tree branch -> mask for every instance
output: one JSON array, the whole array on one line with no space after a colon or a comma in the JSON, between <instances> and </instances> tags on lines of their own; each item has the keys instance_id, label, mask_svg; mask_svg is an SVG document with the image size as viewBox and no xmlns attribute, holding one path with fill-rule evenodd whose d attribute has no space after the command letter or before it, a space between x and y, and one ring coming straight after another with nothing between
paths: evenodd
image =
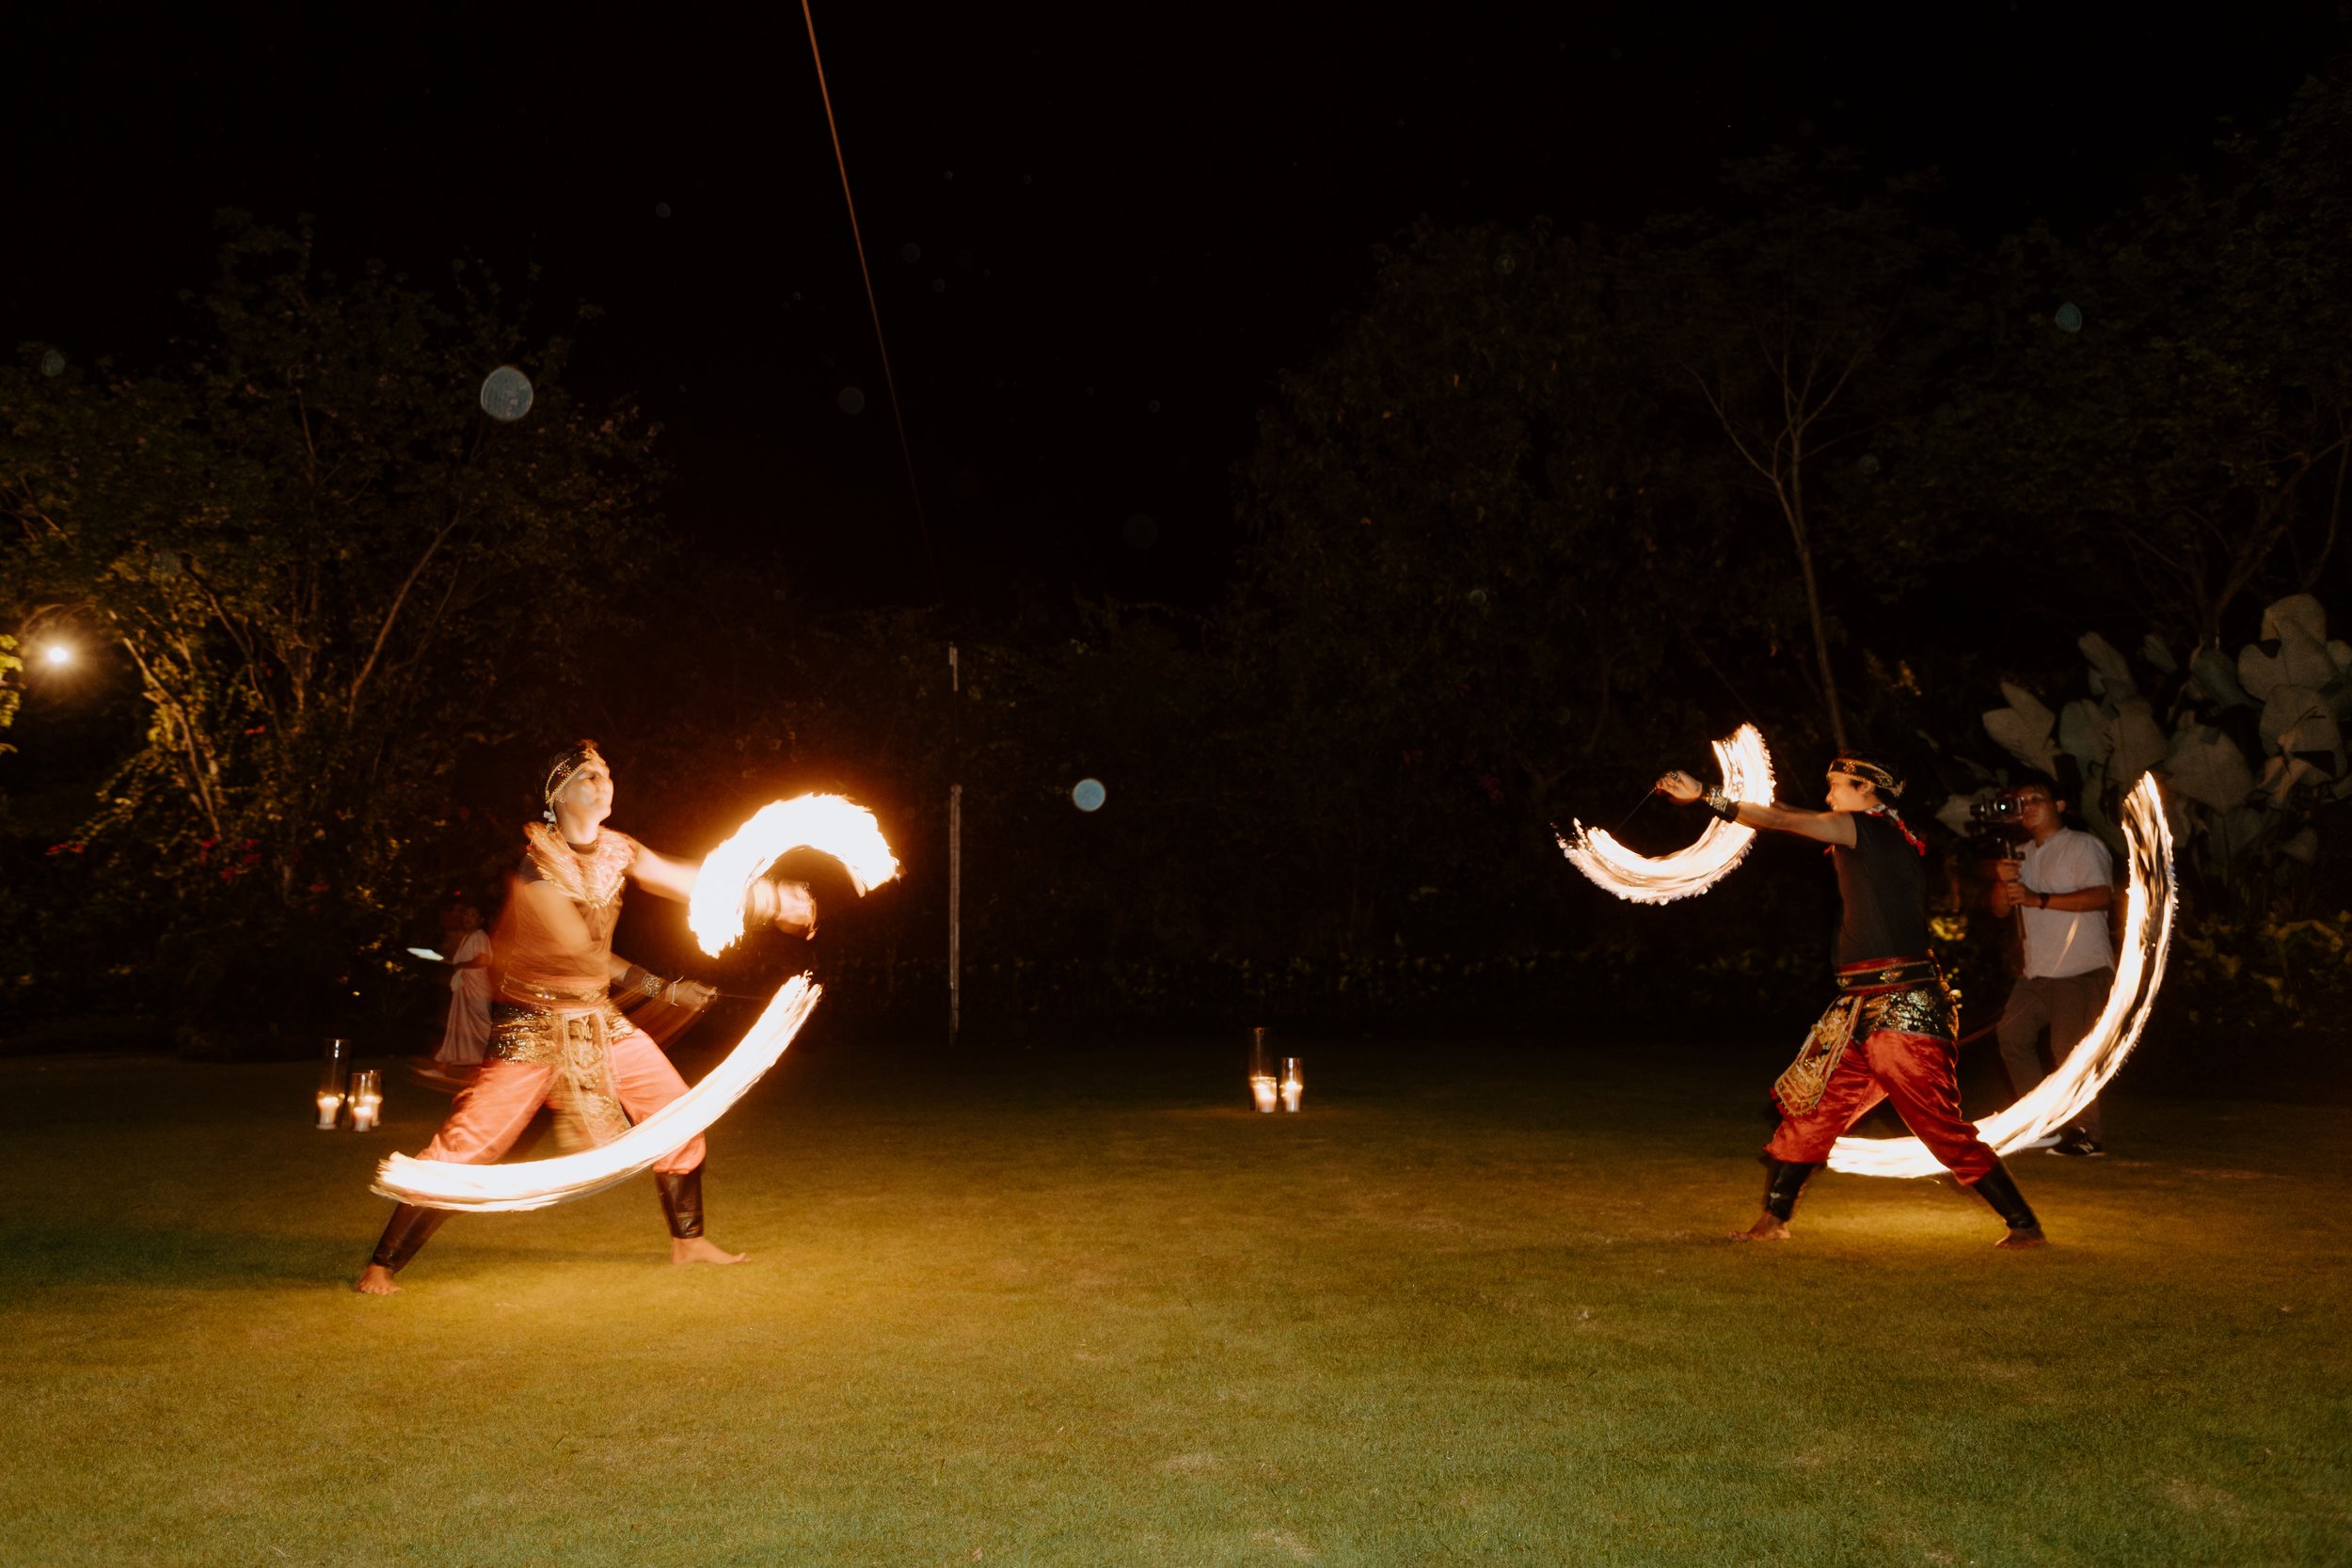
<instances>
[{"instance_id":1,"label":"tree branch","mask_svg":"<svg viewBox=\"0 0 2352 1568\"><path fill-rule=\"evenodd\" d=\"M369 655L353 679L346 703L346 719L355 716L362 690L373 671L395 623L414 585L441 546L463 519L462 508L453 503L448 521L435 534L405 578L386 610Z\"/></svg>"}]
</instances>

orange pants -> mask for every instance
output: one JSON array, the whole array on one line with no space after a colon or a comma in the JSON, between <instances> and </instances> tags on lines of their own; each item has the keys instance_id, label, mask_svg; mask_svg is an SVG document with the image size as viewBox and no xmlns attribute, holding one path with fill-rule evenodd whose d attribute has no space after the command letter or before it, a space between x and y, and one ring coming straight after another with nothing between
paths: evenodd
<instances>
[{"instance_id":1,"label":"orange pants","mask_svg":"<svg viewBox=\"0 0 2352 1568\"><path fill-rule=\"evenodd\" d=\"M1904 1123L1962 1183L1972 1184L1996 1167L1998 1160L1962 1114L1955 1072L1956 1050L1950 1042L1929 1037L1883 1029L1850 1043L1813 1110L1798 1115L1785 1114L1765 1153L1785 1162L1825 1163L1837 1137L1883 1100L1890 1100Z\"/></svg>"},{"instance_id":2,"label":"orange pants","mask_svg":"<svg viewBox=\"0 0 2352 1568\"><path fill-rule=\"evenodd\" d=\"M420 1159L467 1164L493 1163L510 1148L546 1101L556 1069L545 1064L493 1059L484 1062L473 1084L457 1096L450 1117L420 1155ZM630 1028L611 1039L609 1056L618 1099L633 1122L641 1121L682 1095L688 1086L665 1055L644 1032ZM705 1141L698 1135L654 1164L656 1173L679 1174L698 1167L705 1158Z\"/></svg>"}]
</instances>

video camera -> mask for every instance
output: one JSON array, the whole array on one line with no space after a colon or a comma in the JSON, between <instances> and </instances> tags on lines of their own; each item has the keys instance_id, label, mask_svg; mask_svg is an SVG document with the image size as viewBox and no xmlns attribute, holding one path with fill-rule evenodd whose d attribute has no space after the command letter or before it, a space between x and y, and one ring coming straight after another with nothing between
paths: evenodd
<instances>
[{"instance_id":1,"label":"video camera","mask_svg":"<svg viewBox=\"0 0 2352 1568\"><path fill-rule=\"evenodd\" d=\"M1969 815L1973 820L1995 827L2021 823L2020 802L2014 795L2005 792L1987 799L1970 802Z\"/></svg>"},{"instance_id":2,"label":"video camera","mask_svg":"<svg viewBox=\"0 0 2352 1568\"><path fill-rule=\"evenodd\" d=\"M1972 841L1982 842L1989 839L1998 844L2002 858L2016 858L2031 838L2023 823L2020 803L2015 795L2005 790L1989 798L1972 801L1968 807L1971 823L1982 825L1966 835Z\"/></svg>"}]
</instances>

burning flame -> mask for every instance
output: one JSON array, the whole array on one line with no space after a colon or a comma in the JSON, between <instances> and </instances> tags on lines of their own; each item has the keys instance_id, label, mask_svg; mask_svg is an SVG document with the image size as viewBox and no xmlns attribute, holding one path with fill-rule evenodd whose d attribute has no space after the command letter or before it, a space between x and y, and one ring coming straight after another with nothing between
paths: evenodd
<instances>
[{"instance_id":1,"label":"burning flame","mask_svg":"<svg viewBox=\"0 0 2352 1568\"><path fill-rule=\"evenodd\" d=\"M2176 910L2177 887L2172 860L2172 837L2153 774L2145 775L2125 801L2122 823L2129 860L2123 938L2112 988L2100 1015L2062 1065L2016 1103L1977 1124L1978 1134L1998 1153L2006 1154L2068 1124L2115 1075L2143 1030L2163 978ZM1915 1138L1879 1139L1846 1136L1836 1143L1828 1163L1835 1171L1887 1177L1921 1177L1940 1174L1943 1168Z\"/></svg>"},{"instance_id":2,"label":"burning flame","mask_svg":"<svg viewBox=\"0 0 2352 1568\"><path fill-rule=\"evenodd\" d=\"M689 925L703 950L715 958L742 935L743 905L753 883L781 856L796 847L813 847L842 862L859 895L896 877L899 866L871 813L840 796L812 795L770 803L704 860L689 905Z\"/></svg>"},{"instance_id":3,"label":"burning flame","mask_svg":"<svg viewBox=\"0 0 2352 1568\"><path fill-rule=\"evenodd\" d=\"M708 1129L778 1060L811 1013L822 990L805 973L787 981L741 1040L699 1084L610 1143L568 1155L508 1164L465 1165L393 1155L381 1164L373 1191L399 1201L469 1212L524 1212L583 1196L627 1180ZM688 920L705 952L715 956L741 936L744 900L752 884L781 854L809 847L841 861L860 895L898 875L898 866L871 813L838 796L805 796L767 805L703 863L691 893Z\"/></svg>"},{"instance_id":4,"label":"burning flame","mask_svg":"<svg viewBox=\"0 0 2352 1568\"><path fill-rule=\"evenodd\" d=\"M1605 830L1587 829L1579 821L1557 840L1568 860L1602 889L1635 903L1660 904L1702 894L1741 862L1753 843L1757 830L1711 818L1696 841L1681 850L1658 858L1644 857L1625 847ZM1729 739L1712 742L1726 792L1734 800L1772 801L1775 788L1770 754L1757 729L1743 723Z\"/></svg>"}]
</instances>

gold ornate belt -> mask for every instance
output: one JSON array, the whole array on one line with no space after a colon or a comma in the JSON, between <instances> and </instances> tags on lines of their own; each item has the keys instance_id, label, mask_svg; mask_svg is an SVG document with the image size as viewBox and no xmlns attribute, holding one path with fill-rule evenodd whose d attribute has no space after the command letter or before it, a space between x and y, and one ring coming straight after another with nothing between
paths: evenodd
<instances>
[{"instance_id":1,"label":"gold ornate belt","mask_svg":"<svg viewBox=\"0 0 2352 1568\"><path fill-rule=\"evenodd\" d=\"M1875 959L1837 966L1836 976L1839 991L1849 996L1865 996L1936 985L1941 978L1940 970L1932 954Z\"/></svg>"}]
</instances>

